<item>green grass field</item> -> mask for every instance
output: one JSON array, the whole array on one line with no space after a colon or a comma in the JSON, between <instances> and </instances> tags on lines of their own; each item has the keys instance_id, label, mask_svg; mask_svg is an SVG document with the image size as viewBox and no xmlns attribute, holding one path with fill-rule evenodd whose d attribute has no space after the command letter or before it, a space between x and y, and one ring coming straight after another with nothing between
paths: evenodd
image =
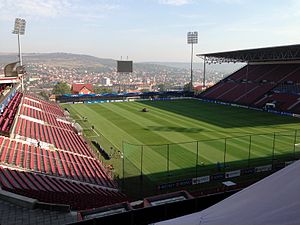
<instances>
[{"instance_id":1,"label":"green grass field","mask_svg":"<svg viewBox=\"0 0 300 225\"><path fill-rule=\"evenodd\" d=\"M175 101L153 101L93 104L64 104L63 108L68 108L73 118L82 125L85 130L84 134L90 140L96 140L111 154L116 153L110 163L114 164L117 173L122 177L123 173L122 159L117 151L124 152L124 173L125 177L145 175L151 180L159 182L168 175L168 180L172 177L177 178L192 177L196 174L203 174L208 173L205 169L214 170L217 162L226 163L224 168L230 170L251 165L268 164L274 158L278 160L288 158L299 151L296 144L300 141L300 131L296 132L300 123L300 119L276 115L269 113L202 102L197 100L177 100ZM140 112L144 108L148 108L150 112ZM92 125L96 127L94 131L90 129ZM86 116L87 122L81 119Z\"/></svg>"}]
</instances>

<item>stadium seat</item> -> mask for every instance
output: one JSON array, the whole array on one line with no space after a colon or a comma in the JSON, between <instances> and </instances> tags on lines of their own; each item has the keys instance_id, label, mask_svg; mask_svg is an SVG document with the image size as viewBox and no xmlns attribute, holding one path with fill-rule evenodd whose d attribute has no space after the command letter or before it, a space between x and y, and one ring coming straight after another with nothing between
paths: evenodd
<instances>
[{"instance_id":1,"label":"stadium seat","mask_svg":"<svg viewBox=\"0 0 300 225\"><path fill-rule=\"evenodd\" d=\"M298 92L296 95L291 91L287 93L286 89L279 89L286 82L300 83L299 75L300 75L300 64L252 64L243 67L205 91L199 96L203 98L215 100L256 107L263 107L268 102L273 101L278 102L277 110L300 113L300 105L298 101ZM283 99L279 96L283 94ZM299 90L295 88L294 90ZM265 97L270 96L272 97Z\"/></svg>"}]
</instances>

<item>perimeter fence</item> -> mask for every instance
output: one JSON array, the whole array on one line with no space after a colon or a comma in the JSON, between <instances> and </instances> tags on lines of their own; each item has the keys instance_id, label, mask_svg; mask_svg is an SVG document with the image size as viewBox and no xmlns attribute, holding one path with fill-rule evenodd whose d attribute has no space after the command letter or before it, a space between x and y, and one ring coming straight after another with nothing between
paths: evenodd
<instances>
[{"instance_id":1,"label":"perimeter fence","mask_svg":"<svg viewBox=\"0 0 300 225\"><path fill-rule=\"evenodd\" d=\"M252 168L263 165L266 165L298 159L300 156L300 130L287 130L287 131L268 133L245 135L208 140L179 143L173 143L158 145L139 145L123 142L122 151L122 174L120 177L123 181L122 187L130 191L134 185L139 185L141 194L147 189L155 192L159 184L172 182L172 181L189 179L201 176L227 172L245 168Z\"/></svg>"}]
</instances>

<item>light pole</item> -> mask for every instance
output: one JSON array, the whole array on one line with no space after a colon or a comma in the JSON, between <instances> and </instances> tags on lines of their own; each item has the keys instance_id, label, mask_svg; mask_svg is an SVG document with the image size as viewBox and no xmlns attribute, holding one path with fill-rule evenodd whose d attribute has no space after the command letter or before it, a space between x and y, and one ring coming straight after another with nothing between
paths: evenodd
<instances>
[{"instance_id":1,"label":"light pole","mask_svg":"<svg viewBox=\"0 0 300 225\"><path fill-rule=\"evenodd\" d=\"M198 43L198 32L194 31L195 32L188 32L187 35L187 43L190 44L191 44L191 75L190 86L190 90L192 93L193 89L193 45Z\"/></svg>"},{"instance_id":2,"label":"light pole","mask_svg":"<svg viewBox=\"0 0 300 225\"><path fill-rule=\"evenodd\" d=\"M203 59L203 87L205 90L206 82L206 56L204 56Z\"/></svg>"},{"instance_id":3,"label":"light pole","mask_svg":"<svg viewBox=\"0 0 300 225\"><path fill-rule=\"evenodd\" d=\"M26 23L25 19L17 18L15 19L14 30L12 32L13 34L17 34L18 36L18 43L19 59L20 65L23 66L23 63L21 49L21 42L20 35L24 35L25 33L25 29ZM21 77L22 92L23 90L24 92L24 84L23 79L24 73Z\"/></svg>"}]
</instances>

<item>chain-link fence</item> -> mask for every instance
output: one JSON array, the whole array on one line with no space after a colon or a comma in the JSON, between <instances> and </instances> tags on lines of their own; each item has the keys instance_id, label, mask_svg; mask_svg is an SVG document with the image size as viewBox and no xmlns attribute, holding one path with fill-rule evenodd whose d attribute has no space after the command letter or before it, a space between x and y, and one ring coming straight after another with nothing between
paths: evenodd
<instances>
[{"instance_id":1,"label":"chain-link fence","mask_svg":"<svg viewBox=\"0 0 300 225\"><path fill-rule=\"evenodd\" d=\"M247 168L291 160L295 159L300 157L300 133L296 130L287 131L261 134L256 134L210 140L188 142L182 143L174 143L158 145L136 145L124 142L122 147L123 159L123 174L122 176L124 189L132 188L132 181L140 186L141 191L145 190L145 187L150 190L154 190L157 184L178 180L186 179L203 175L209 175L214 173L230 171L237 169Z\"/></svg>"}]
</instances>

